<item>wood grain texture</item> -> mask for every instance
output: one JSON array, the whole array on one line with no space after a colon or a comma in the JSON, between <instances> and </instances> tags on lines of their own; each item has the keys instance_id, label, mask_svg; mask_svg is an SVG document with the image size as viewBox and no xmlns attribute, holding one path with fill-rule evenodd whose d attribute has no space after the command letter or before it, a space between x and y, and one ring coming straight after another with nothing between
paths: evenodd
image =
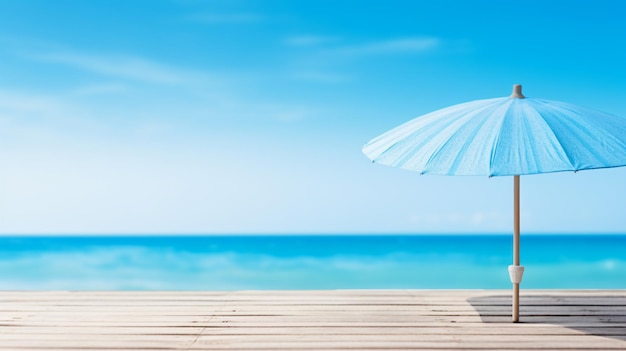
<instances>
[{"instance_id":1,"label":"wood grain texture","mask_svg":"<svg viewBox=\"0 0 626 351\"><path fill-rule=\"evenodd\" d=\"M318 350L449 350L470 349L493 350L626 350L626 291L523 291L521 296L520 323L511 323L511 298L508 291L449 290L338 290L334 291L236 291L230 292L176 291L130 292L83 291L0 291L0 350Z\"/></svg>"}]
</instances>

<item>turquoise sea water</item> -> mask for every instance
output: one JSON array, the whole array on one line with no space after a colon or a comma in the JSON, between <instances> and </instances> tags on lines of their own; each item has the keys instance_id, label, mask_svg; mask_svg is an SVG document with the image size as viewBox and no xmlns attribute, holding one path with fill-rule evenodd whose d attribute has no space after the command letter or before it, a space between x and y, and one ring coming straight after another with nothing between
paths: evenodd
<instances>
[{"instance_id":1,"label":"turquoise sea water","mask_svg":"<svg viewBox=\"0 0 626 351\"><path fill-rule=\"evenodd\" d=\"M512 243L511 235L414 235L226 236L31 236L0 236L0 289L56 289L157 290L306 289L506 289L510 287L507 268L511 261ZM605 289L626 289L626 235L521 235L521 260L526 269L522 287L544 289L592 288Z\"/></svg>"}]
</instances>

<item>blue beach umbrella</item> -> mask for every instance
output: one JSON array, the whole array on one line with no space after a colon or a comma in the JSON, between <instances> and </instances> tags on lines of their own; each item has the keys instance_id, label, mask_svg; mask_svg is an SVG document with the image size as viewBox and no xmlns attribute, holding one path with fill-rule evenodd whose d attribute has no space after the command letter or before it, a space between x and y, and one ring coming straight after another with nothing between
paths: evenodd
<instances>
[{"instance_id":1,"label":"blue beach umbrella","mask_svg":"<svg viewBox=\"0 0 626 351\"><path fill-rule=\"evenodd\" d=\"M513 264L508 267L513 287L513 322L519 322L519 286L524 268L519 261L519 191L521 175L617 167L626 165L626 119L617 116L567 103L534 98L527 98L522 94L521 85L514 85L512 96L467 102L432 112L409 121L368 142L363 148L363 153L375 163L406 169L424 174L445 175L514 176L514 243Z\"/></svg>"}]
</instances>

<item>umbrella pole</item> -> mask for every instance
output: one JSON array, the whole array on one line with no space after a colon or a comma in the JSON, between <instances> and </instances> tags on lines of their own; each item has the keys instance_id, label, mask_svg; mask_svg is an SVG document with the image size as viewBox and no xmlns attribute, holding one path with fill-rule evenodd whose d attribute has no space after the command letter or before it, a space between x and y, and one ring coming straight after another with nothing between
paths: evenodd
<instances>
[{"instance_id":1,"label":"umbrella pole","mask_svg":"<svg viewBox=\"0 0 626 351\"><path fill-rule=\"evenodd\" d=\"M520 238L520 198L520 179L518 174L514 178L514 227L513 258L513 266L520 266L519 244ZM513 283L513 309L512 318L513 322L519 322L519 283Z\"/></svg>"},{"instance_id":2,"label":"umbrella pole","mask_svg":"<svg viewBox=\"0 0 626 351\"><path fill-rule=\"evenodd\" d=\"M516 175L514 178L514 227L513 250L513 265L509 266L509 274L513 287L512 316L512 322L519 322L519 285L521 281L524 267L520 265L520 186L520 176Z\"/></svg>"}]
</instances>

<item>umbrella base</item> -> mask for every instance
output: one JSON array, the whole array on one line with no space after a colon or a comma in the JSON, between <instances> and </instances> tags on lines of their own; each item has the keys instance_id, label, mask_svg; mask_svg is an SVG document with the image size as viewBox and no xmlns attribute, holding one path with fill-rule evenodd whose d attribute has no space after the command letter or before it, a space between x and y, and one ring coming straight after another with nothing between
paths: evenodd
<instances>
[{"instance_id":1,"label":"umbrella base","mask_svg":"<svg viewBox=\"0 0 626 351\"><path fill-rule=\"evenodd\" d=\"M508 265L508 270L511 282L514 284L520 284L521 282L524 271L524 266Z\"/></svg>"}]
</instances>

